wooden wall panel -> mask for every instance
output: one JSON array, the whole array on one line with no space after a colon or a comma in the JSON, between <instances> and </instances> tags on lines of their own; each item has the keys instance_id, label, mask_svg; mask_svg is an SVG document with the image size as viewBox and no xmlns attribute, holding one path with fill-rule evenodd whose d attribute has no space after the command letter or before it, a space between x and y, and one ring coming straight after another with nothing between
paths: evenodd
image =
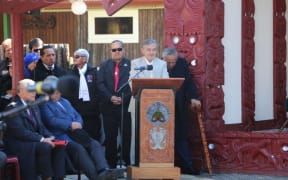
<instances>
[{"instance_id":1,"label":"wooden wall panel","mask_svg":"<svg viewBox=\"0 0 288 180\"><path fill-rule=\"evenodd\" d=\"M141 52L140 51L141 45L145 39L152 38L156 40L159 45L158 54L160 57L164 46L163 39L164 26L163 25L164 9L140 9L139 12L139 43L129 43L125 44L126 56L131 59L141 56ZM88 44L88 36L87 38L88 31L87 24L88 26L87 20L88 16L82 16L79 20L81 29L79 29L79 34L76 47L81 47L86 48L89 50L91 58L90 59L90 63L94 66L100 65L100 62L110 57L110 44Z\"/></svg>"},{"instance_id":2,"label":"wooden wall panel","mask_svg":"<svg viewBox=\"0 0 288 180\"><path fill-rule=\"evenodd\" d=\"M39 37L46 43L52 44L59 43L64 44L68 43L69 44L70 52L70 54L74 48L75 50L77 31L78 24L77 21L77 16L74 15L70 12L62 12L58 13L41 13L40 17L28 15L23 15L23 22L24 26L23 31L23 43L27 44L32 38ZM54 16L56 21L55 27L50 27L49 23L49 17L52 17L50 16Z\"/></svg>"},{"instance_id":3,"label":"wooden wall panel","mask_svg":"<svg viewBox=\"0 0 288 180\"><path fill-rule=\"evenodd\" d=\"M100 65L100 62L110 57L110 44L88 44L88 15L76 16L69 12L50 13L41 13L40 18L47 22L47 18L53 14L56 18L56 26L53 28L40 28L42 27L35 28L31 27L29 28L25 27L23 33L23 42L28 43L30 39L36 37L40 37L46 43L68 43L70 50L70 56L72 56L74 51L79 48L83 48L87 49L90 53L90 59L89 63L94 66ZM152 38L156 40L159 44L159 54L160 58L164 46L163 39L164 26L163 25L164 9L140 9L139 12L139 43L130 43L125 44L126 52L126 56L131 59L141 56L140 48L142 43L145 39ZM30 20L30 23L33 19L33 16L24 15L23 18L25 23Z\"/></svg>"}]
</instances>

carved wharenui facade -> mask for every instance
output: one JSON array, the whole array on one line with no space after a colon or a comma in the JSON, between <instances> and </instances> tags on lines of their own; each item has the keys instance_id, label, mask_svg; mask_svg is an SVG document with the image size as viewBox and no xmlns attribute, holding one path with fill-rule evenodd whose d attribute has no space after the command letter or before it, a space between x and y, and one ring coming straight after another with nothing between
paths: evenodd
<instances>
[{"instance_id":1,"label":"carved wharenui facade","mask_svg":"<svg viewBox=\"0 0 288 180\"><path fill-rule=\"evenodd\" d=\"M207 137L207 141L211 146L209 151L213 172L237 172L284 175L288 175L288 152L284 149L288 144L288 135L286 132L280 133L276 131L265 132L261 130L275 129L280 128L286 119L285 102L286 94L286 68L285 64L287 57L287 43L285 37L287 32L285 14L287 5L285 0L273 0L273 34L273 119L262 121L255 120L255 42L255 20L254 16L256 7L254 0L242 0L241 29L242 27L241 40L241 89L241 106L242 122L237 124L228 124L223 118L225 111L224 91L225 81L224 55L225 49L222 43L224 35L224 8L225 1L221 0L164 0L164 20L165 30L163 33L164 42L166 47L171 46L176 47L181 56L185 57L189 66L192 75L196 81L203 105L202 112ZM199 128L191 125L191 142L193 145L193 156L197 159L201 160L195 164L200 168L207 169L206 164L199 134ZM131 1L112 0L103 1L108 14L112 14ZM17 12L12 18L12 24L19 29L22 25ZM13 50L18 58L23 56L20 51L16 46ZM21 33L13 32L16 38L21 39ZM197 124L196 119L192 118L193 114L191 112L191 118L192 124ZM10 11L15 14L15 8ZM20 40L19 47L23 44ZM21 72L20 66L18 71Z\"/></svg>"},{"instance_id":2,"label":"carved wharenui facade","mask_svg":"<svg viewBox=\"0 0 288 180\"><path fill-rule=\"evenodd\" d=\"M285 105L286 89L286 68L285 64L286 58L286 24L285 17L286 5L285 0L273 0L273 67L274 119L263 122L255 121L255 44L254 40L255 36L255 6L253 0L246 0L242 1L242 76L242 123L235 125L225 125L223 115L225 110L224 93L222 88L224 84L224 47L221 40L224 36L224 3L222 0L204 1L200 0L196 1L188 0L179 1L165 0L165 46L173 46L177 48L181 55L185 57L190 65L191 74L195 78L201 94L203 105L203 113L205 126L209 144L214 146L210 151L212 166L214 171L257 173L287 175L287 163L288 157L287 152L283 151L282 147L288 145L287 140L288 136L286 133L252 132L256 130L279 128L286 119ZM191 142L201 144L201 142L194 139ZM204 154L202 154L202 160L204 160ZM199 152L195 155L199 157ZM191 136L198 137L196 134ZM203 162L202 165L207 164Z\"/></svg>"}]
</instances>

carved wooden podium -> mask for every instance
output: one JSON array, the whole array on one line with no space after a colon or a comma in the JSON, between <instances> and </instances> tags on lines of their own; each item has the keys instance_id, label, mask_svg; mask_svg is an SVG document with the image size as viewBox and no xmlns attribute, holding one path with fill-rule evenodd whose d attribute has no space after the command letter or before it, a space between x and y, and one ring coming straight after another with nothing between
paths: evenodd
<instances>
[{"instance_id":1,"label":"carved wooden podium","mask_svg":"<svg viewBox=\"0 0 288 180\"><path fill-rule=\"evenodd\" d=\"M128 177L133 179L171 179L180 180L180 168L174 166L174 125L175 111L174 107L175 99L175 93L184 81L184 78L146 79L140 78L138 79L132 79L132 93L135 98L135 107L136 111L135 115L136 123L135 121L136 131L135 135L136 143L135 154L137 154L136 166L129 166L127 172Z\"/></svg>"}]
</instances>

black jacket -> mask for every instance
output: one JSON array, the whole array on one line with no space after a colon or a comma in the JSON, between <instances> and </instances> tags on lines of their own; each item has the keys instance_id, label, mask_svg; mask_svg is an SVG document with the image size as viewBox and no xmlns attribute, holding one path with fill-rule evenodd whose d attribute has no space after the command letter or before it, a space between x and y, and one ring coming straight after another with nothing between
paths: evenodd
<instances>
[{"instance_id":1,"label":"black jacket","mask_svg":"<svg viewBox=\"0 0 288 180\"><path fill-rule=\"evenodd\" d=\"M118 89L124 85L124 89L123 87L118 93L114 92L114 72L115 64L113 60L109 59L101 63L97 81L100 94L101 103L103 106L102 111L108 110L110 110L105 108L107 107L113 107L113 105L111 101L110 100L113 94L114 95L121 96L123 92L124 98L124 105L125 111L129 109L128 108L131 96L131 89L128 83L129 76L131 65L130 60L126 58L123 58L120 63L119 66L119 80Z\"/></svg>"},{"instance_id":2,"label":"black jacket","mask_svg":"<svg viewBox=\"0 0 288 180\"><path fill-rule=\"evenodd\" d=\"M52 71L46 69L42 62L41 58L37 63L36 67L31 73L31 78L35 81L43 81L47 76L52 75L56 76L57 77L63 76L67 74L67 71L61 67L57 66L55 63L54 68Z\"/></svg>"},{"instance_id":3,"label":"black jacket","mask_svg":"<svg viewBox=\"0 0 288 180\"><path fill-rule=\"evenodd\" d=\"M196 86L189 71L189 69L186 60L182 58L178 58L176 62L176 65L170 70L168 70L169 76L171 78L185 78L184 82L180 88L176 93L175 112L175 138L178 139L182 139L187 137L188 125L188 117L186 104L190 102L190 99L196 99L198 98Z\"/></svg>"},{"instance_id":4,"label":"black jacket","mask_svg":"<svg viewBox=\"0 0 288 180\"><path fill-rule=\"evenodd\" d=\"M88 113L89 114L96 114L98 113L99 93L97 85L97 69L88 65L87 66L87 70L85 74L85 77L87 84L89 92L90 101L86 101L86 103L82 103L84 102L80 99L78 97L80 81L80 75L77 67L75 65L69 72L69 74L73 75L77 78L78 82L78 86L73 96L67 97L66 97L71 103L76 110L81 114L84 112Z\"/></svg>"}]
</instances>

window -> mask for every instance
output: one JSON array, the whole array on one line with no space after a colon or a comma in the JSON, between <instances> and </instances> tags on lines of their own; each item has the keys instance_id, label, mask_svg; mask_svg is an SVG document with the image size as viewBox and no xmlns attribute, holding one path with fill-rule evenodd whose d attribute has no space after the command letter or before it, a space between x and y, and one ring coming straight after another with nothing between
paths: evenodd
<instances>
[{"instance_id":1,"label":"window","mask_svg":"<svg viewBox=\"0 0 288 180\"><path fill-rule=\"evenodd\" d=\"M123 9L118 12L112 16L108 16L104 10L92 10L88 11L88 43L111 43L113 40L118 39L123 41L126 43L139 43L138 26L138 10L130 10L132 9L127 10Z\"/></svg>"}]
</instances>

